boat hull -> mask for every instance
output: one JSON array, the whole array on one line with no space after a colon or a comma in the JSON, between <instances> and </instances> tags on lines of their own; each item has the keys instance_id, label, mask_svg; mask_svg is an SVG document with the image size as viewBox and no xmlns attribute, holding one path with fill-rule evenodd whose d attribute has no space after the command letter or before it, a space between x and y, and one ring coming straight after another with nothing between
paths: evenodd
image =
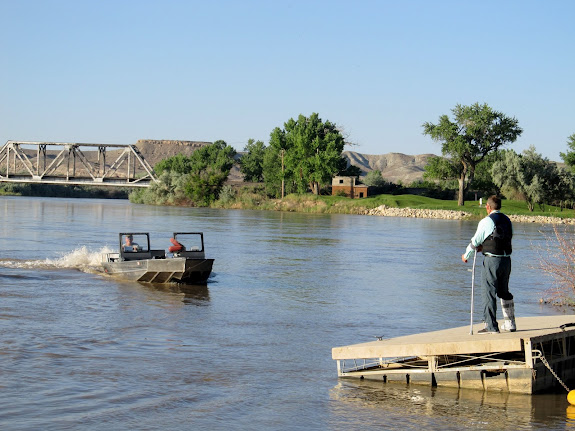
<instances>
[{"instance_id":1,"label":"boat hull","mask_svg":"<svg viewBox=\"0 0 575 431\"><path fill-rule=\"evenodd\" d=\"M102 264L105 273L117 277L129 280L148 283L182 283L191 284L204 283L207 281L212 269L214 259L193 259L182 257L173 257L175 258L157 259L149 259L126 261L104 262Z\"/></svg>"}]
</instances>

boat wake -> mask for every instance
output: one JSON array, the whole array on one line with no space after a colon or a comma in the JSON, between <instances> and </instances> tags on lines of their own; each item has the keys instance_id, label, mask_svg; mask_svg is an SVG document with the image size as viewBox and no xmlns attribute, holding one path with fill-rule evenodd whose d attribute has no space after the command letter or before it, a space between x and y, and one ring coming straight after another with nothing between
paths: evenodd
<instances>
[{"instance_id":1,"label":"boat wake","mask_svg":"<svg viewBox=\"0 0 575 431\"><path fill-rule=\"evenodd\" d=\"M15 259L7 258L0 259L0 267L19 269L74 269L88 273L101 273L100 267L104 254L114 252L108 246L96 251L89 250L86 246L82 246L67 253L63 253L60 257L54 258L47 258L43 260Z\"/></svg>"}]
</instances>

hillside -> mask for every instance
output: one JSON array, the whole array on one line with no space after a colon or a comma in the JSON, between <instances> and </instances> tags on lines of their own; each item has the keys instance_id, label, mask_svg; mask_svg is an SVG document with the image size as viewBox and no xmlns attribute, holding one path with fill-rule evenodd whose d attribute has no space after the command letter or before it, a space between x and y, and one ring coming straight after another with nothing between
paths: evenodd
<instances>
[{"instance_id":1,"label":"hillside","mask_svg":"<svg viewBox=\"0 0 575 431\"><path fill-rule=\"evenodd\" d=\"M152 167L160 161L167 158L172 157L178 154L182 154L188 156L194 151L202 147L203 146L211 144L213 142L195 141L163 140L157 140L141 139L136 142L136 145L145 158ZM243 181L243 177L239 170L239 166L236 164L232 169L229 176L229 181L236 182Z\"/></svg>"},{"instance_id":2,"label":"hillside","mask_svg":"<svg viewBox=\"0 0 575 431\"><path fill-rule=\"evenodd\" d=\"M378 170L382 172L382 175L385 180L396 183L399 181L406 184L422 179L424 168L429 158L434 156L433 154L413 155L407 155L400 153L389 153L382 155L370 155L349 151L344 151L342 155L347 158L350 164L361 169L364 175L373 170Z\"/></svg>"},{"instance_id":3,"label":"hillside","mask_svg":"<svg viewBox=\"0 0 575 431\"><path fill-rule=\"evenodd\" d=\"M384 178L388 181L396 183L400 181L406 185L422 178L424 167L429 159L434 154L412 155L407 155L399 153L389 153L382 155L371 155L350 151L344 151L341 155L348 160L350 164L362 170L362 176L373 170L380 170ZM187 156L202 146L209 144L211 142L160 140L138 140L136 144L148 162L153 166L163 159L181 153ZM230 181L242 181L242 176L236 165L230 174Z\"/></svg>"},{"instance_id":4,"label":"hillside","mask_svg":"<svg viewBox=\"0 0 575 431\"><path fill-rule=\"evenodd\" d=\"M153 140L141 139L136 142L136 145L150 165L153 166L160 161L167 158L172 157L178 154L189 155L194 151L202 147L203 146L211 144L211 142L193 141L165 140Z\"/></svg>"}]
</instances>

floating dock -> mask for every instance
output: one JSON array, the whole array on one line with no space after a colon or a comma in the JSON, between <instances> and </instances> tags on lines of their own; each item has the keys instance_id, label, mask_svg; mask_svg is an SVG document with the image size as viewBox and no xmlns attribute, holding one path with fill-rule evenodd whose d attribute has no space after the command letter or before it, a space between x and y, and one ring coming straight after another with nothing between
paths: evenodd
<instances>
[{"instance_id":1,"label":"floating dock","mask_svg":"<svg viewBox=\"0 0 575 431\"><path fill-rule=\"evenodd\" d=\"M332 348L332 358L337 361L338 376L344 378L356 378L407 384L416 384L531 394L560 387L561 383L575 377L575 315L562 315L558 316L530 317L516 318L517 331L494 334L477 334L484 324L474 325L474 335L470 335L470 325L451 329L437 331Z\"/></svg>"}]
</instances>

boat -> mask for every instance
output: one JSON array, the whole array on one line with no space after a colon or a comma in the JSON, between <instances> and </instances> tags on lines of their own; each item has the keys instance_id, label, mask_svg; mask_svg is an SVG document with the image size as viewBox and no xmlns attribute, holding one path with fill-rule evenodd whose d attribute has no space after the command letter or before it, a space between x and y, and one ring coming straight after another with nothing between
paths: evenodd
<instances>
[{"instance_id":1,"label":"boat","mask_svg":"<svg viewBox=\"0 0 575 431\"><path fill-rule=\"evenodd\" d=\"M149 232L124 232L119 234L119 252L106 253L101 261L104 273L124 279L146 283L176 283L195 284L207 282L212 270L214 259L205 258L203 232L175 232L170 240L172 244L167 251L163 249L151 249Z\"/></svg>"}]
</instances>

